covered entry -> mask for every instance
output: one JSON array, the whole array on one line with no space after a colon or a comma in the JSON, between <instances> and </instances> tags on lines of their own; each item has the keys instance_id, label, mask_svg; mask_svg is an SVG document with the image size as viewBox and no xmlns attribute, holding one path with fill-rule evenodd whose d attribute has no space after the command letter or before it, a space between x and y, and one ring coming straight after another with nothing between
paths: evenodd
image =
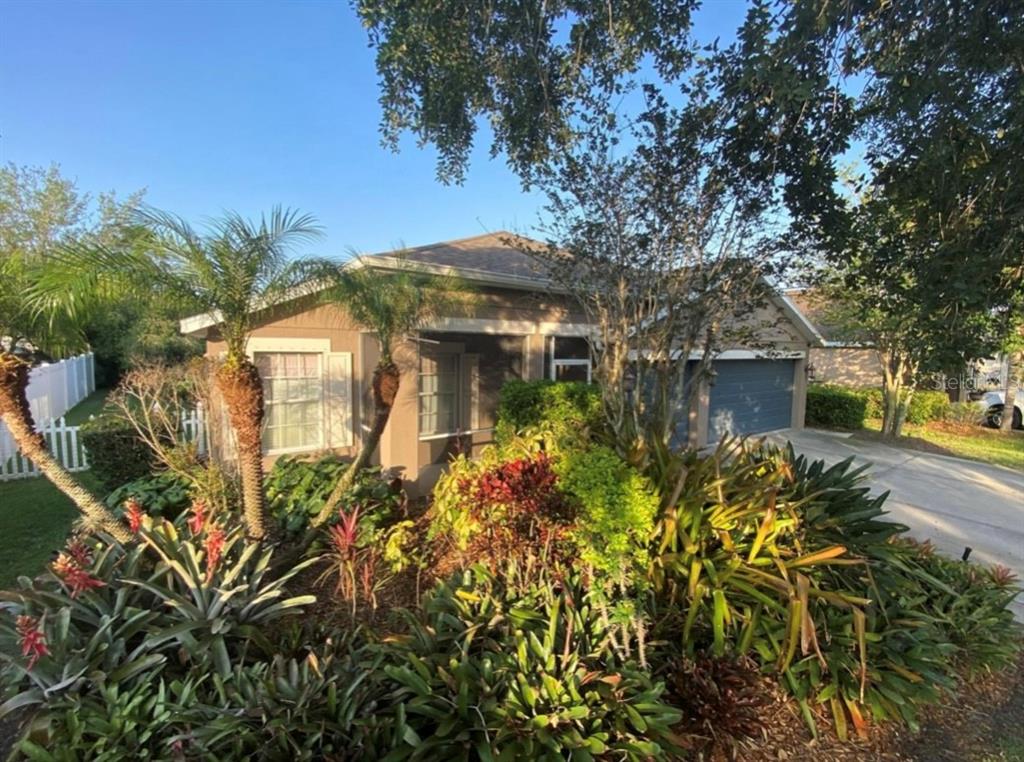
<instances>
[{"instance_id":1,"label":"covered entry","mask_svg":"<svg viewBox=\"0 0 1024 762\"><path fill-rule=\"evenodd\" d=\"M719 360L714 363L715 377L710 392L708 441L713 443L728 435L754 434L788 427L792 424L795 360L750 359L746 360Z\"/></svg>"}]
</instances>

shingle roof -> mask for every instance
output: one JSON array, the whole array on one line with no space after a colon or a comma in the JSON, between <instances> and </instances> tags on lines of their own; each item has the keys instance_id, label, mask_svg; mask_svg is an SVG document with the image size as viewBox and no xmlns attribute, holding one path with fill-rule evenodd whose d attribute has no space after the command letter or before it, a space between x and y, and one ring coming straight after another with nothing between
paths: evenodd
<instances>
[{"instance_id":1,"label":"shingle roof","mask_svg":"<svg viewBox=\"0 0 1024 762\"><path fill-rule=\"evenodd\" d=\"M817 331L824 340L832 345L841 346L845 345L854 346L860 346L861 342L852 339L828 320L827 306L819 294L812 289L804 288L798 288L785 291L786 297L804 317Z\"/></svg>"},{"instance_id":2,"label":"shingle roof","mask_svg":"<svg viewBox=\"0 0 1024 762\"><path fill-rule=\"evenodd\" d=\"M522 249L541 249L545 244L504 230L472 237L414 247L408 249L365 256L364 259L369 265L375 257L392 257L400 256L414 262L430 265L455 268L502 276L535 279L545 279L545 268Z\"/></svg>"}]
</instances>

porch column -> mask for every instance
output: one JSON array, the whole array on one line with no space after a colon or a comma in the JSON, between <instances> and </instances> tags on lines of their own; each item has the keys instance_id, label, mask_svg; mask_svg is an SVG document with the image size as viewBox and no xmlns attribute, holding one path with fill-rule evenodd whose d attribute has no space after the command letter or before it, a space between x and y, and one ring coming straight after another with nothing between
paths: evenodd
<instances>
[{"instance_id":1,"label":"porch column","mask_svg":"<svg viewBox=\"0 0 1024 762\"><path fill-rule=\"evenodd\" d=\"M524 371L525 377L528 380L542 379L544 376L544 369L546 336L540 333L536 332L526 336L526 359Z\"/></svg>"},{"instance_id":2,"label":"porch column","mask_svg":"<svg viewBox=\"0 0 1024 762\"><path fill-rule=\"evenodd\" d=\"M807 393L807 359L806 355L796 360L794 366L791 420L791 427L795 429L803 429L805 422L805 412Z\"/></svg>"}]
</instances>

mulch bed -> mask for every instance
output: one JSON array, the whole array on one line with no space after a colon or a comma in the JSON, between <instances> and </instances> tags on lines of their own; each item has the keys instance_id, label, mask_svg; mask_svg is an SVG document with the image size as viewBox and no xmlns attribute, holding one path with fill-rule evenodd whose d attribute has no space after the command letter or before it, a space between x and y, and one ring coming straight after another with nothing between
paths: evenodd
<instances>
[{"instance_id":1,"label":"mulch bed","mask_svg":"<svg viewBox=\"0 0 1024 762\"><path fill-rule=\"evenodd\" d=\"M765 725L765 737L759 741L743 743L732 758L746 762L903 762L1002 762L1021 761L1024 757L1004 753L1005 745L1014 743L1024 749L1024 652L1015 664L1000 673L980 675L964 680L958 693L945 704L932 706L922 712L920 733L890 723L873 727L868 740L851 739L843 743L828 730L828 719L824 716L819 717L820 739L811 739L794 703L779 697L773 704ZM707 762L723 762L731 758L727 754L720 754Z\"/></svg>"}]
</instances>

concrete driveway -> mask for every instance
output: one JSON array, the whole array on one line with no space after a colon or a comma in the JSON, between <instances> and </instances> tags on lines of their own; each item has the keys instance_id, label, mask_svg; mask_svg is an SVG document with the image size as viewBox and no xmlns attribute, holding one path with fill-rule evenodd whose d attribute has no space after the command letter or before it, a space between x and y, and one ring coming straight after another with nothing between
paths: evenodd
<instances>
[{"instance_id":1,"label":"concrete driveway","mask_svg":"<svg viewBox=\"0 0 1024 762\"><path fill-rule=\"evenodd\" d=\"M846 435L810 430L784 430L768 436L775 442L791 441L797 452L832 464L854 455L855 462L872 464L865 476L873 492L891 491L885 504L891 519L910 527L912 535L921 540L928 539L947 554L959 558L967 546L972 547L971 560L988 565L998 563L1011 568L1024 581L1024 474L1004 467L884 445L850 438ZM1024 622L1024 596L1019 596L1014 605L1016 618Z\"/></svg>"}]
</instances>

